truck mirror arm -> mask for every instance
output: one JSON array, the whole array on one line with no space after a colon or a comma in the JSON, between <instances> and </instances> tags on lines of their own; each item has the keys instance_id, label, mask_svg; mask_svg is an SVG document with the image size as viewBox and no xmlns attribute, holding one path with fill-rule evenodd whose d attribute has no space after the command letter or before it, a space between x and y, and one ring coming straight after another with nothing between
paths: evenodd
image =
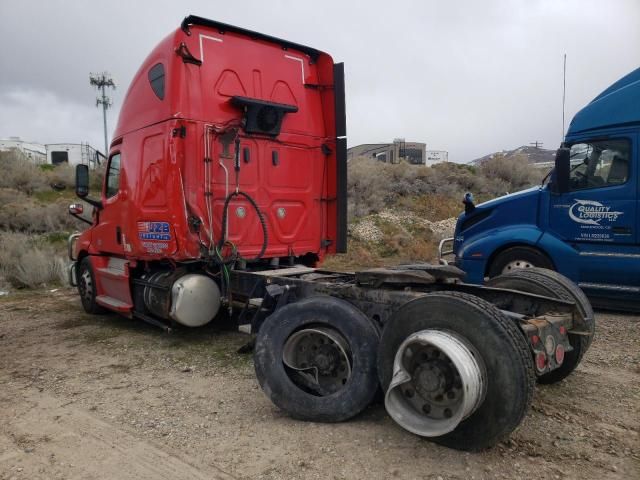
<instances>
[{"instance_id":1,"label":"truck mirror arm","mask_svg":"<svg viewBox=\"0 0 640 480\"><path fill-rule=\"evenodd\" d=\"M70 213L70 215L81 221L90 225L91 225L94 223L78 214ZM89 203L87 199L83 199Z\"/></svg>"},{"instance_id":2,"label":"truck mirror arm","mask_svg":"<svg viewBox=\"0 0 640 480\"><path fill-rule=\"evenodd\" d=\"M103 207L102 201L98 200L92 199L86 196L82 196L78 195L79 198L100 210L104 208Z\"/></svg>"}]
</instances>

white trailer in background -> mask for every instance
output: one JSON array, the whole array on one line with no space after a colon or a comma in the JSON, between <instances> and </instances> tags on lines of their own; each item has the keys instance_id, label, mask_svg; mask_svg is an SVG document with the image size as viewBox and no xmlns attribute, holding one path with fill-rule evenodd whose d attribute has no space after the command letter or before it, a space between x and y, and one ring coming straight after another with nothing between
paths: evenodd
<instances>
[{"instance_id":1,"label":"white trailer in background","mask_svg":"<svg viewBox=\"0 0 640 480\"><path fill-rule=\"evenodd\" d=\"M18 137L13 136L6 139L0 139L0 151L7 151L15 149L21 152L30 162L37 164L43 164L47 162L47 157L45 145L33 142L27 142Z\"/></svg>"},{"instance_id":2,"label":"white trailer in background","mask_svg":"<svg viewBox=\"0 0 640 480\"><path fill-rule=\"evenodd\" d=\"M58 144L46 144L46 163L54 165L65 164L73 165L86 164L92 169L102 164L107 159L102 153L92 147L87 143L74 144L70 143L62 143Z\"/></svg>"}]
</instances>

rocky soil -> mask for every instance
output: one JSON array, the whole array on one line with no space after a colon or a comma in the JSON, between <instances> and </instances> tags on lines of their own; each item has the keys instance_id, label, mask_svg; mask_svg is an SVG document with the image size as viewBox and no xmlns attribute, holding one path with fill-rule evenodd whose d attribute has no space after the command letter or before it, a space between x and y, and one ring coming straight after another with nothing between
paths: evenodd
<instances>
[{"instance_id":1,"label":"rocky soil","mask_svg":"<svg viewBox=\"0 0 640 480\"><path fill-rule=\"evenodd\" d=\"M411 213L400 213L389 210L383 210L382 212L364 217L349 226L349 234L354 238L363 242L380 242L384 239L384 235L383 231L379 225L381 221L391 224L403 230L404 234L410 234L410 231L418 227L426 228L432 232L435 240L453 236L456 222L456 218L454 217L438 221L431 221Z\"/></svg>"},{"instance_id":2,"label":"rocky soil","mask_svg":"<svg viewBox=\"0 0 640 480\"><path fill-rule=\"evenodd\" d=\"M557 385L538 387L531 412L510 439L485 452L470 454L447 449L405 432L390 420L381 405L374 405L353 421L332 425L298 422L287 417L266 399L255 380L250 356L235 353L248 338L218 325L167 335L146 324L111 315L91 316L84 314L74 292L65 290L49 293L21 293L0 297L0 480L16 479L374 479L383 478L444 480L449 479L531 478L540 479L628 479L640 477L640 317L599 312L597 338L575 375Z\"/></svg>"}]
</instances>

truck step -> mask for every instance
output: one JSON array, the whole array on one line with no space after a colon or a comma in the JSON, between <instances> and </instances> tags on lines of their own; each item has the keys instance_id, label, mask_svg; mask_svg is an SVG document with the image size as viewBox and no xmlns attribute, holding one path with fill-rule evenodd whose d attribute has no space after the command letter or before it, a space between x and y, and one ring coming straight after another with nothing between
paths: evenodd
<instances>
[{"instance_id":1,"label":"truck step","mask_svg":"<svg viewBox=\"0 0 640 480\"><path fill-rule=\"evenodd\" d=\"M97 295L96 298L96 302L104 307L123 312L129 312L133 306L112 297L105 295Z\"/></svg>"},{"instance_id":2,"label":"truck step","mask_svg":"<svg viewBox=\"0 0 640 480\"><path fill-rule=\"evenodd\" d=\"M96 271L97 274L112 278L120 279L121 278L126 278L126 274L124 270L119 269L111 267L106 267L102 268L97 268Z\"/></svg>"}]
</instances>

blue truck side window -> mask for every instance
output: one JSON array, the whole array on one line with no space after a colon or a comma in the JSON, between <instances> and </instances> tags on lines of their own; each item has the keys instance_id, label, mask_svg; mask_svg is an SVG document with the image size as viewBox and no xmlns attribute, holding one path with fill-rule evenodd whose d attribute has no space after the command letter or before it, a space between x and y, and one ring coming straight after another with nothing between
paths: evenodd
<instances>
[{"instance_id":1,"label":"blue truck side window","mask_svg":"<svg viewBox=\"0 0 640 480\"><path fill-rule=\"evenodd\" d=\"M570 178L571 191L619 185L625 183L629 177L630 142L624 139L613 139L572 144L571 149L571 162L572 166Z\"/></svg>"}]
</instances>

